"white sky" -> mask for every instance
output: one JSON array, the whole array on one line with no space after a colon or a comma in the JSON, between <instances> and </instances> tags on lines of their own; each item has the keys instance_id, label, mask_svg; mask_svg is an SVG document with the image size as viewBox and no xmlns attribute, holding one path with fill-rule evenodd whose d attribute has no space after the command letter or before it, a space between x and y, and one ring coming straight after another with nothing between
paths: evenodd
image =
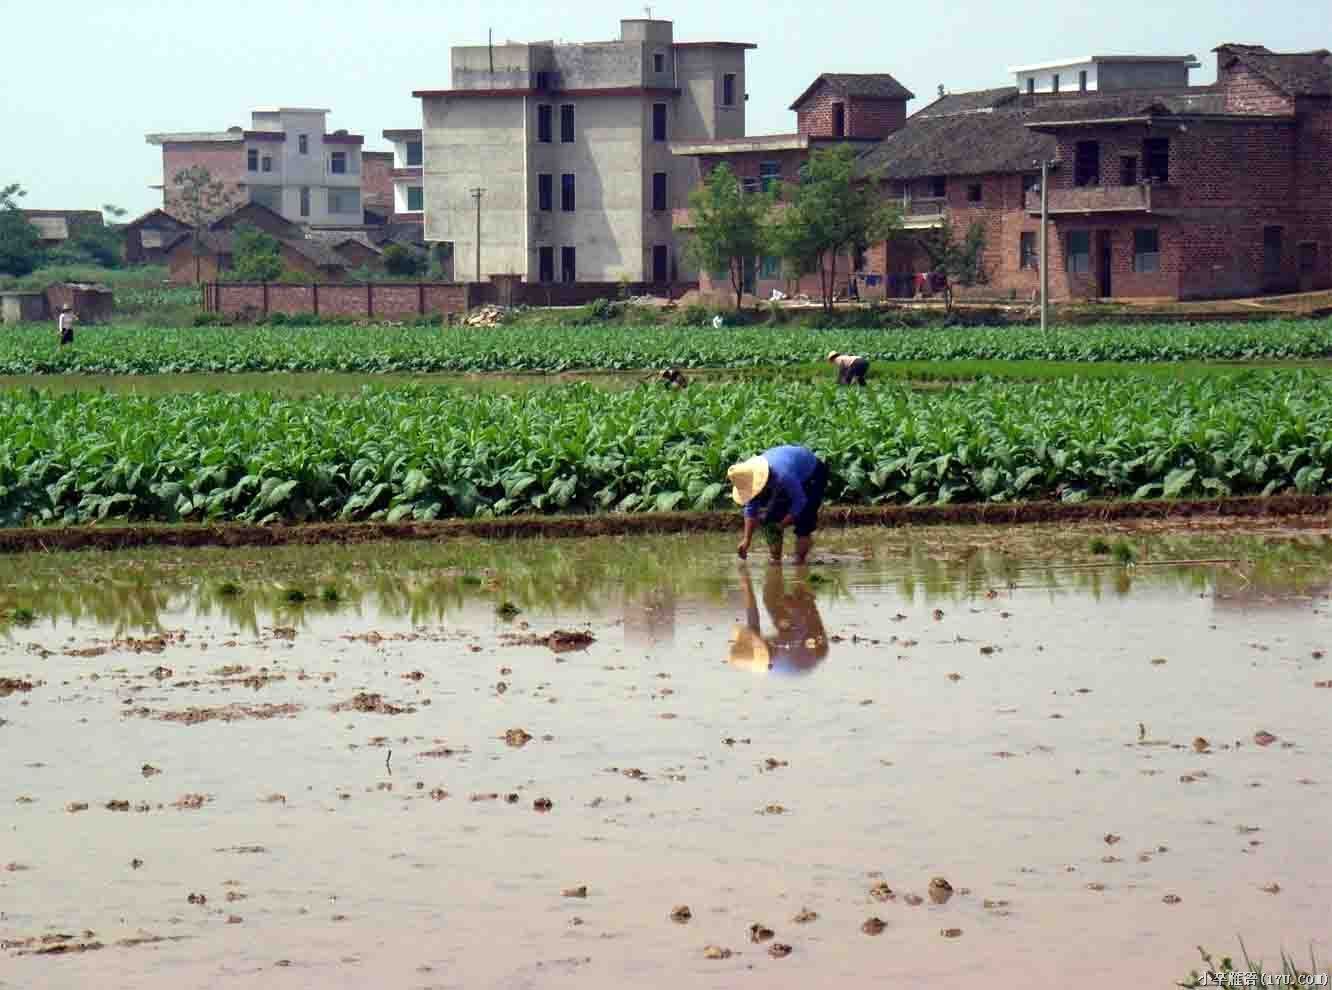
<instances>
[{"instance_id":1,"label":"white sky","mask_svg":"<svg viewBox=\"0 0 1332 990\"><path fill-rule=\"evenodd\" d=\"M221 4L158 0L0 0L5 43L0 68L0 186L17 180L30 192L22 205L31 208L95 208L110 201L138 214L161 203L149 184L161 181L160 149L145 144L146 132L247 126L252 106L290 105L331 107L329 126L367 135L367 149L384 147L382 129L419 126L420 110L412 89L449 87L449 46L484 43L491 27L496 41L615 39L620 17L644 17L643 5L589 0L564 4L526 0L232 0ZM1325 0L1107 2L955 0L951 3L729 2L677 0L653 4L653 16L674 20L676 40L740 40L759 44L748 57L748 131L758 133L794 130L789 104L820 71L888 71L919 96L909 111L932 99L940 82L953 91L1011 84L1004 67L1082 54L1197 54L1204 67L1192 73L1195 84L1214 80L1212 48L1223 42L1262 43L1277 51L1332 47L1332 4Z\"/></svg>"}]
</instances>

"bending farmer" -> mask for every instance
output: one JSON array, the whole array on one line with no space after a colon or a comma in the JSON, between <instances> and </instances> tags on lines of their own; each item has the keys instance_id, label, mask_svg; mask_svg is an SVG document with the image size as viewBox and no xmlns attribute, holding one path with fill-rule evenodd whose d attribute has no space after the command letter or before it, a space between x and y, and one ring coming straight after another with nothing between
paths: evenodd
<instances>
[{"instance_id":1,"label":"bending farmer","mask_svg":"<svg viewBox=\"0 0 1332 990\"><path fill-rule=\"evenodd\" d=\"M832 351L827 355L827 360L836 366L838 371L838 385L845 385L857 384L864 387L866 376L869 369L869 361L864 357Z\"/></svg>"},{"instance_id":2,"label":"bending farmer","mask_svg":"<svg viewBox=\"0 0 1332 990\"><path fill-rule=\"evenodd\" d=\"M817 516L825 491L828 473L826 465L807 447L789 445L775 447L762 454L728 468L728 478L733 486L732 499L744 508L744 536L736 551L742 559L747 558L753 535L760 524L778 526L778 531L769 549L774 560L781 559L783 529L794 526L796 537L795 563L804 564L812 546L812 535L817 526Z\"/></svg>"}]
</instances>

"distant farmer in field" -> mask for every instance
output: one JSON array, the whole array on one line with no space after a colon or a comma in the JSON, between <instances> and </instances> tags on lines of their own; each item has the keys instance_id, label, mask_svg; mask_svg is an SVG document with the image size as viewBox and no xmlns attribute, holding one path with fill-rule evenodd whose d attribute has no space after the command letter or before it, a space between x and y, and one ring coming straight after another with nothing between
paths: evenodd
<instances>
[{"instance_id":1,"label":"distant farmer in field","mask_svg":"<svg viewBox=\"0 0 1332 990\"><path fill-rule=\"evenodd\" d=\"M667 368L661 372L660 379L663 385L668 388L683 389L687 387L689 383L686 376L676 368Z\"/></svg>"},{"instance_id":2,"label":"distant farmer in field","mask_svg":"<svg viewBox=\"0 0 1332 990\"><path fill-rule=\"evenodd\" d=\"M772 634L764 636L760 624L760 614L747 565L740 565L740 582L745 601L746 617L744 625L737 625L731 635L728 659L731 665L757 673L799 674L808 672L825 658L829 650L828 640L812 590L801 581L788 589L782 567L770 567L764 584L762 597L773 626Z\"/></svg>"},{"instance_id":3,"label":"distant farmer in field","mask_svg":"<svg viewBox=\"0 0 1332 990\"><path fill-rule=\"evenodd\" d=\"M784 529L793 526L796 536L795 563L804 564L812 547L812 535L816 528L818 512L824 496L828 474L827 466L809 449L802 446L787 445L777 447L728 468L728 478L733 486L732 499L744 508L744 535L736 550L741 559L747 558L753 535L760 524L775 526L776 531L770 538L770 555L775 562L782 557Z\"/></svg>"},{"instance_id":4,"label":"distant farmer in field","mask_svg":"<svg viewBox=\"0 0 1332 990\"><path fill-rule=\"evenodd\" d=\"M69 305L63 305L57 319L60 347L74 342L74 324L79 320Z\"/></svg>"},{"instance_id":5,"label":"distant farmer in field","mask_svg":"<svg viewBox=\"0 0 1332 990\"><path fill-rule=\"evenodd\" d=\"M869 361L864 357L832 351L827 356L827 360L836 366L838 373L838 385L845 385L857 384L865 387L867 373L869 369Z\"/></svg>"}]
</instances>

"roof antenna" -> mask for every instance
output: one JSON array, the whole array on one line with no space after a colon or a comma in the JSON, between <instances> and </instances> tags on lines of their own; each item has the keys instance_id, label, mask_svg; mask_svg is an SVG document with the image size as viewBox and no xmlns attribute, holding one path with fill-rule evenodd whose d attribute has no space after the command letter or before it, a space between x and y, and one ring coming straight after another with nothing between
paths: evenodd
<instances>
[{"instance_id":1,"label":"roof antenna","mask_svg":"<svg viewBox=\"0 0 1332 990\"><path fill-rule=\"evenodd\" d=\"M652 7L650 6L645 6L644 9L646 16L648 20L653 20Z\"/></svg>"},{"instance_id":2,"label":"roof antenna","mask_svg":"<svg viewBox=\"0 0 1332 990\"><path fill-rule=\"evenodd\" d=\"M493 46L493 27L488 30L488 43L489 65L489 70L493 77L494 69Z\"/></svg>"}]
</instances>

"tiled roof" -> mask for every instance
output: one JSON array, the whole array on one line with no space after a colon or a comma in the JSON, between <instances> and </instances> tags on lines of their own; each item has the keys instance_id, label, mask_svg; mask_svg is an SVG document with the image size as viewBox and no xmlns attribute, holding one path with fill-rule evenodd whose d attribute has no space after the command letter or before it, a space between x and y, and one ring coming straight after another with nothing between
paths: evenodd
<instances>
[{"instance_id":1,"label":"tiled roof","mask_svg":"<svg viewBox=\"0 0 1332 990\"><path fill-rule=\"evenodd\" d=\"M811 83L803 93L793 102L790 109L795 110L816 90L819 85L825 83L840 93L848 97L885 100L908 100L914 98L913 94L888 73L856 74L834 73L823 73Z\"/></svg>"},{"instance_id":2,"label":"tiled roof","mask_svg":"<svg viewBox=\"0 0 1332 990\"><path fill-rule=\"evenodd\" d=\"M1029 124L1037 124L1054 122L1091 121L1154 116L1225 113L1225 97L1221 91L1213 87L1191 87L1166 90L1139 90L1110 93L1080 94L1066 98L1042 96L1027 111Z\"/></svg>"},{"instance_id":3,"label":"tiled roof","mask_svg":"<svg viewBox=\"0 0 1332 990\"><path fill-rule=\"evenodd\" d=\"M955 94L945 98L961 109L948 113L923 111L911 116L902 128L885 138L860 157L857 172L862 175L876 174L884 179L907 179L938 175L975 175L1029 171L1041 158L1052 158L1057 150L1054 138L1027 128L1028 112L1009 102L986 113L974 112L975 107L982 106L1000 91L988 90L974 93Z\"/></svg>"},{"instance_id":4,"label":"tiled roof","mask_svg":"<svg viewBox=\"0 0 1332 990\"><path fill-rule=\"evenodd\" d=\"M1008 86L998 88L943 95L930 104L916 112L912 117L941 116L962 113L987 112L1014 102L1019 94L1016 86Z\"/></svg>"},{"instance_id":5,"label":"tiled roof","mask_svg":"<svg viewBox=\"0 0 1332 990\"><path fill-rule=\"evenodd\" d=\"M1229 57L1227 64L1238 62L1269 81L1291 97L1332 97L1332 61L1328 51L1323 49L1300 53L1275 53L1262 46L1227 44L1218 47L1215 51Z\"/></svg>"}]
</instances>

